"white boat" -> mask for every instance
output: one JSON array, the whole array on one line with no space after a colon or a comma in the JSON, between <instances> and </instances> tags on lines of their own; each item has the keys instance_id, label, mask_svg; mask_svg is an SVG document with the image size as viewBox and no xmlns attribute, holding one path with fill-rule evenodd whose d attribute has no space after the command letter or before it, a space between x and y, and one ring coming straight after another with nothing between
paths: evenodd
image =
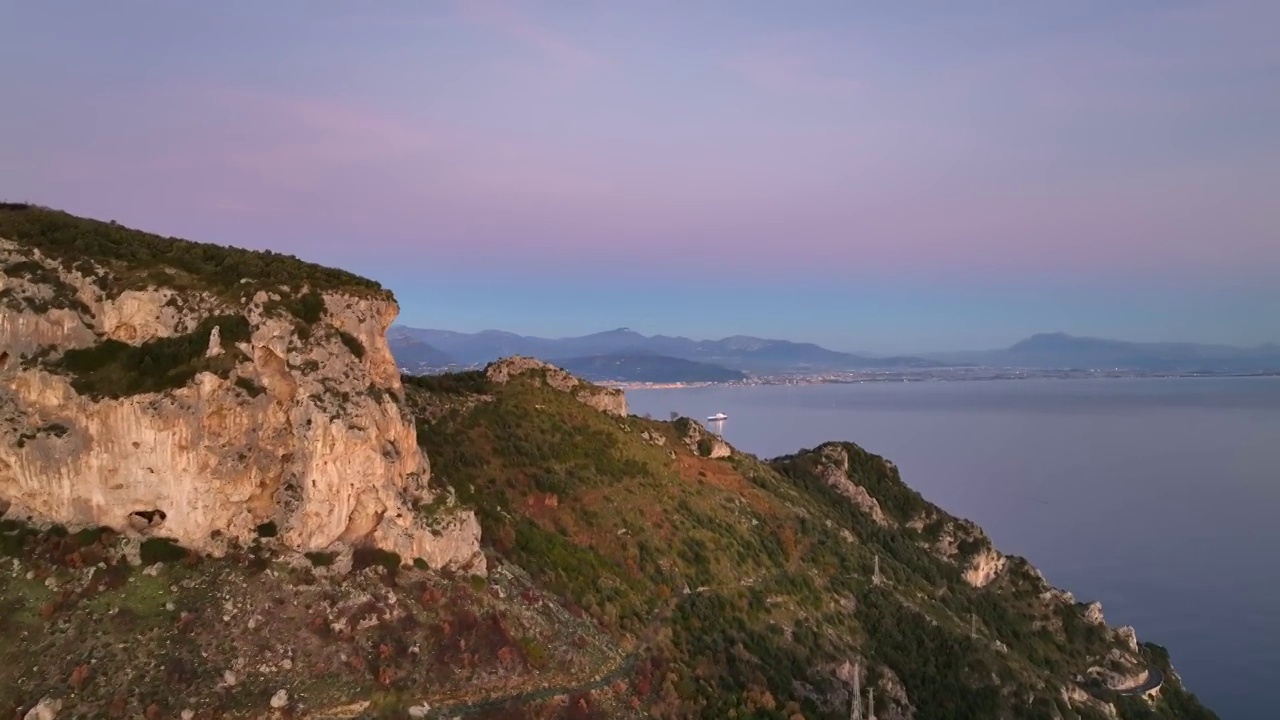
<instances>
[{"instance_id":1,"label":"white boat","mask_svg":"<svg viewBox=\"0 0 1280 720\"><path fill-rule=\"evenodd\" d=\"M725 420L727 417L727 415L723 413L719 412L714 415L708 417L707 420L709 421L716 422Z\"/></svg>"}]
</instances>

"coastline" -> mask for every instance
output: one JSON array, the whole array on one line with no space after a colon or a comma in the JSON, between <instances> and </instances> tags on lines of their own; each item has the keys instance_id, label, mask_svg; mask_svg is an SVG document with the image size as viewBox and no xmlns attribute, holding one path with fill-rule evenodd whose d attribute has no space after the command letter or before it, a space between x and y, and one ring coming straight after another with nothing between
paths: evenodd
<instances>
[{"instance_id":1,"label":"coastline","mask_svg":"<svg viewBox=\"0 0 1280 720\"><path fill-rule=\"evenodd\" d=\"M653 390L759 386L878 383L889 382L948 382L1011 381L1035 379L1088 380L1123 379L1180 379L1280 377L1280 371L1263 371L1243 373L1110 371L1080 370L1047 370L964 368L893 372L875 371L850 371L804 374L757 375L741 381L721 382L657 382L594 380L597 384L626 391L633 390Z\"/></svg>"}]
</instances>

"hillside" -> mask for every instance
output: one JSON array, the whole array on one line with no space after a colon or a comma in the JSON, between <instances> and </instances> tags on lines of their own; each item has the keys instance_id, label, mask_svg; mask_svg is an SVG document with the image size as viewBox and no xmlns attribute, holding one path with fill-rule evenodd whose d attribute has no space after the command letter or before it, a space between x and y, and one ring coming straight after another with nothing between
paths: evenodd
<instances>
[{"instance_id":1,"label":"hillside","mask_svg":"<svg viewBox=\"0 0 1280 720\"><path fill-rule=\"evenodd\" d=\"M873 696L877 718L1213 719L1183 688L1162 647L1139 643L1133 629L1107 627L1101 609L1051 587L1025 560L1000 554L975 525L942 512L905 485L892 464L850 443L829 443L768 462L737 451L689 418L658 422L629 415L625 397L532 359L510 358L469 373L401 378L385 340L397 308L388 292L370 283L284 256L189 243L34 207L4 206L0 216L0 635L0 718L468 718L486 720L582 720L612 718L847 718L854 686ZM1150 699L1122 694L1159 685Z\"/></svg>"},{"instance_id":2,"label":"hillside","mask_svg":"<svg viewBox=\"0 0 1280 720\"><path fill-rule=\"evenodd\" d=\"M1119 706L1120 717L1214 718L1183 690L1161 647L1139 644L1132 629L1106 627L1100 609L1051 587L1024 559L999 554L975 525L948 515L903 484L892 464L850 443L832 443L768 462L737 452L687 417L671 423L603 415L550 385L537 367L498 384L481 372L405 380L436 475L479 512L491 553L526 568L569 607L580 608L638 660L630 691L652 717L848 717L851 672L860 667L862 687L875 686L877 718L1105 718L1104 701ZM1153 673L1166 677L1152 715L1145 702L1107 689L1141 686Z\"/></svg>"}]
</instances>

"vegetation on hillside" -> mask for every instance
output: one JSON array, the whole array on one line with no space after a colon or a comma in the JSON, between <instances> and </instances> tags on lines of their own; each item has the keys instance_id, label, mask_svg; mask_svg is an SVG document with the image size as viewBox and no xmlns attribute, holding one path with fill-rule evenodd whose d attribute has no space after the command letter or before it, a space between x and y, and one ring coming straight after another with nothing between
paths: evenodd
<instances>
[{"instance_id":1,"label":"vegetation on hillside","mask_svg":"<svg viewBox=\"0 0 1280 720\"><path fill-rule=\"evenodd\" d=\"M488 579L433 574L374 548L358 548L344 559L353 570L345 576L333 551L282 558L274 522L260 525L256 542L221 559L201 558L155 537L140 545L144 571L121 561L121 541L110 532L34 528L0 519L0 552L14 559L0 570L0 630L15 642L0 646L0 712L24 713L41 696L72 698L78 713L105 717L172 716L189 704L229 717L259 717L275 693L287 688L290 709L320 710L368 700L364 716L404 718L408 707L429 701L431 716L497 720L584 720L609 718L839 720L849 717L850 689L839 668L859 664L864 688L875 687L877 717L1042 720L1102 720L1099 708L1066 702L1060 692L1113 649L1114 638L1083 619L1083 607L1044 601L1044 585L1025 562L1015 557L997 581L980 590L964 583L959 564L930 550L940 527L922 517L951 519L902 483L892 465L850 443L833 444L766 462L740 453L714 460L684 445L691 423L610 417L530 376L492 384L482 372L405 379L406 405L420 414L419 439L432 460L433 475L480 515L492 573ZM211 325L184 337L124 350L89 349L69 356L88 392L105 392L112 382L139 383L146 358L169 380L201 362ZM1211 720L1215 717L1179 686L1162 648L1146 646L1147 658L1168 680L1157 703L1092 690L1117 706L1121 720ZM881 526L823 478L832 450L848 458L848 479L874 495L891 523ZM236 321L222 318L223 340L237 336Z\"/></svg>"},{"instance_id":2,"label":"vegetation on hillside","mask_svg":"<svg viewBox=\"0 0 1280 720\"><path fill-rule=\"evenodd\" d=\"M578 685L583 677L603 677L620 663L609 637L544 600L520 569L498 565L487 579L401 567L393 555L357 548L349 575L332 569L334 556L319 553L309 562L282 552L270 527L260 529L261 538L220 558L200 557L157 537L141 542L141 567L126 562L122 537L106 529L35 528L13 519L0 521L0 717L24 717L42 697L62 700L60 717L175 718L188 709L201 718L327 717L407 718L408 707L427 701L436 711L432 718L456 717L532 720L527 707L539 708L537 720L600 720L608 691L571 708L538 700L543 688ZM281 690L287 691L287 707L272 712L270 701ZM338 711L361 701L368 704L358 715ZM522 698L521 707L508 713L507 701L507 697Z\"/></svg>"},{"instance_id":3,"label":"vegetation on hillside","mask_svg":"<svg viewBox=\"0 0 1280 720\"><path fill-rule=\"evenodd\" d=\"M338 290L386 295L380 284L348 272L305 262L293 256L269 251L255 251L160 236L107 222L79 217L60 211L22 203L0 203L0 236L37 251L66 268L93 278L103 290L115 295L124 290L158 286L207 291L224 298L238 299L248 291L286 287L296 290L307 287L317 291Z\"/></svg>"},{"instance_id":4,"label":"vegetation on hillside","mask_svg":"<svg viewBox=\"0 0 1280 720\"><path fill-rule=\"evenodd\" d=\"M902 707L894 692L904 691L918 718L1098 718L1097 711L1071 706L1057 694L1113 647L1107 633L1083 620L1083 607L1046 605L1041 582L1015 559L1005 576L983 590L967 585L958 564L930 551L939 523L910 527L914 518L948 517L900 481L892 465L852 444L841 444L850 457L850 478L874 496L894 525L880 526L820 478L821 453L809 450L768 463L740 454L714 461L684 447L677 424L609 417L535 381L489 385L481 372L405 379L410 408L432 407L419 423L420 442L431 458L435 480L448 483L481 517L490 552L526 568L564 604L593 619L640 659L630 680L638 703L657 718L847 718L848 685L836 679L835 667L860 659L869 673L863 684L878 682L877 713L886 718ZM1213 717L1180 689L1170 685L1154 717ZM1125 720L1144 717L1125 705ZM877 557L883 582L872 580Z\"/></svg>"}]
</instances>

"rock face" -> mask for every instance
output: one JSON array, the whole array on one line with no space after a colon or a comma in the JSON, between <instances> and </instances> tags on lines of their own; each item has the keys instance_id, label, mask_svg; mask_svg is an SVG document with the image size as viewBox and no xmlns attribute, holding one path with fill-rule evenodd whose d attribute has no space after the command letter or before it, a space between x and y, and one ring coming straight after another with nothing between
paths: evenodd
<instances>
[{"instance_id":1,"label":"rock face","mask_svg":"<svg viewBox=\"0 0 1280 720\"><path fill-rule=\"evenodd\" d=\"M531 373L540 373L544 383L553 389L571 394L577 400L588 406L616 417L625 417L629 414L625 395L622 391L610 388L605 388L582 382L563 369L530 357L520 356L514 356L491 363L486 369L486 376L491 383L505 384L515 377Z\"/></svg>"},{"instance_id":2,"label":"rock face","mask_svg":"<svg viewBox=\"0 0 1280 720\"><path fill-rule=\"evenodd\" d=\"M402 410L400 376L383 336L399 309L387 294L333 290L310 294L324 301L312 322L301 322L280 307L310 290L282 287L236 297L158 287L112 294L100 288L105 267L58 264L34 249L0 238L0 266L40 268L29 272L0 274L0 350L0 501L11 504L10 514L72 526L107 526L122 532L166 537L204 553L220 554L229 540L249 542L262 524L274 523L284 543L301 552L366 542L437 567L452 566L485 571L475 514L447 508L424 518L415 508L430 504L429 465L417 446L414 425ZM75 374L55 365L66 352L116 341L131 346L190 334L211 317L234 317L249 328L242 339L230 338L228 326L216 325L200 341L199 353L223 371L202 371L178 386L157 391L80 393ZM73 288L72 309L41 310L41 304Z\"/></svg>"},{"instance_id":3,"label":"rock face","mask_svg":"<svg viewBox=\"0 0 1280 720\"><path fill-rule=\"evenodd\" d=\"M687 447L694 452L702 456L714 459L725 458L731 456L733 451L732 447L716 434L708 431L700 423L688 418L681 418L677 423L676 427L681 434L681 438Z\"/></svg>"},{"instance_id":4,"label":"rock face","mask_svg":"<svg viewBox=\"0 0 1280 720\"><path fill-rule=\"evenodd\" d=\"M992 548L987 547L980 551L970 562L964 573L964 578L967 583L975 587L984 587L992 582L1004 569L1007 563L1007 558L1001 553Z\"/></svg>"},{"instance_id":5,"label":"rock face","mask_svg":"<svg viewBox=\"0 0 1280 720\"><path fill-rule=\"evenodd\" d=\"M1105 620L1101 603L1097 601L1087 604L1084 615L1087 622L1097 625L1105 625Z\"/></svg>"},{"instance_id":6,"label":"rock face","mask_svg":"<svg viewBox=\"0 0 1280 720\"><path fill-rule=\"evenodd\" d=\"M852 481L849 474L850 462L847 449L837 444L829 444L820 448L822 463L819 470L820 476L825 483L849 499L852 503L870 516L874 522L882 526L889 526L890 522L884 513L879 503L866 489Z\"/></svg>"},{"instance_id":7,"label":"rock face","mask_svg":"<svg viewBox=\"0 0 1280 720\"><path fill-rule=\"evenodd\" d=\"M62 701L57 699L44 698L35 706L24 715L24 720L55 720L62 706Z\"/></svg>"}]
</instances>

